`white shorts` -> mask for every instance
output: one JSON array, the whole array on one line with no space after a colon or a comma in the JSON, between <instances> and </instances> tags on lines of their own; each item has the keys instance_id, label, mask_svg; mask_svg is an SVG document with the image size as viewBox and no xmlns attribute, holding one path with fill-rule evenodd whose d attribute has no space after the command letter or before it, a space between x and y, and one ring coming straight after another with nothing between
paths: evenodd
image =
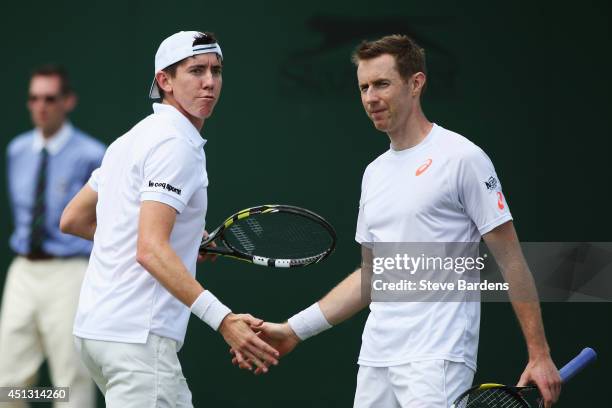
<instances>
[{"instance_id":1,"label":"white shorts","mask_svg":"<svg viewBox=\"0 0 612 408\"><path fill-rule=\"evenodd\" d=\"M83 361L100 390L104 394L107 408L192 408L192 396L182 372L181 366L177 354L177 342L165 337L149 334L146 344L115 342L86 339L75 336L75 343Z\"/></svg>"},{"instance_id":2,"label":"white shorts","mask_svg":"<svg viewBox=\"0 0 612 408\"><path fill-rule=\"evenodd\" d=\"M354 408L448 408L460 394L471 386L473 379L474 371L462 363L445 360L426 360L388 367L378 367L360 366L357 379L357 385L354 403Z\"/></svg>"}]
</instances>

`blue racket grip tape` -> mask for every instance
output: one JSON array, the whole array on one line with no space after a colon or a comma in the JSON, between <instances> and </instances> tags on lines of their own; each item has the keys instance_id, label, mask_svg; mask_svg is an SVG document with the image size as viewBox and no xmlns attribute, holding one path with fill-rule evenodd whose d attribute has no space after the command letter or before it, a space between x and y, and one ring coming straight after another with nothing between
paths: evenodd
<instances>
[{"instance_id":1,"label":"blue racket grip tape","mask_svg":"<svg viewBox=\"0 0 612 408\"><path fill-rule=\"evenodd\" d=\"M560 376L563 382L567 381L574 377L577 373L596 360L597 356L596 352L591 348L586 347L579 354L559 370Z\"/></svg>"}]
</instances>

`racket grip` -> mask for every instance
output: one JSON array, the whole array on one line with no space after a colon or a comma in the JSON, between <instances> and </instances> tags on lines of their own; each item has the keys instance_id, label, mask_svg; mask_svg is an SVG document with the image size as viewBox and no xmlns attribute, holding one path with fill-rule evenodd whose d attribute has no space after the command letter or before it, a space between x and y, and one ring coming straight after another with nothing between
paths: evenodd
<instances>
[{"instance_id":1,"label":"racket grip","mask_svg":"<svg viewBox=\"0 0 612 408\"><path fill-rule=\"evenodd\" d=\"M566 382L572 378L583 369L591 363L595 361L597 357L596 352L591 348L586 347L582 350L579 355L578 355L559 370L559 372L562 382Z\"/></svg>"}]
</instances>

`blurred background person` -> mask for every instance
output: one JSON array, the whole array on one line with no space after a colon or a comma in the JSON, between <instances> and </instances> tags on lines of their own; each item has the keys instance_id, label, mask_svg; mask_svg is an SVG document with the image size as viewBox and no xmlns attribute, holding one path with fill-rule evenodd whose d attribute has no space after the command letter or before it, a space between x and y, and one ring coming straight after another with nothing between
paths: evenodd
<instances>
[{"instance_id":1,"label":"blurred background person","mask_svg":"<svg viewBox=\"0 0 612 408\"><path fill-rule=\"evenodd\" d=\"M93 169L100 165L105 149L103 144L75 127L68 121L68 115L76 106L77 98L72 89L66 70L62 66L46 65L34 70L30 78L27 106L30 112L34 128L14 138L7 147L7 177L9 198L13 216L14 229L10 238L10 247L16 255L8 269L0 313L0 386L31 386L35 384L39 368L46 358L53 386L70 387L70 403L61 406L87 408L95 405L95 389L87 371L82 364L75 350L72 335L72 326L81 286L92 244L84 239L60 233L59 220L64 207L86 182Z\"/></svg>"}]
</instances>

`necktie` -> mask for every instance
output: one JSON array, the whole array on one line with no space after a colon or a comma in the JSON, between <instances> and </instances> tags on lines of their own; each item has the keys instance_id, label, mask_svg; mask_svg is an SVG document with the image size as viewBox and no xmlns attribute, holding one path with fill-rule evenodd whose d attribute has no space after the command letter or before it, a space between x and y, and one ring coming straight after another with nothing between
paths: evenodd
<instances>
[{"instance_id":1,"label":"necktie","mask_svg":"<svg viewBox=\"0 0 612 408\"><path fill-rule=\"evenodd\" d=\"M48 156L47 148L43 148L40 155L41 156L37 179L34 201L34 205L32 215L30 251L32 253L38 253L42 252L42 244L45 237L45 201L46 179Z\"/></svg>"}]
</instances>

